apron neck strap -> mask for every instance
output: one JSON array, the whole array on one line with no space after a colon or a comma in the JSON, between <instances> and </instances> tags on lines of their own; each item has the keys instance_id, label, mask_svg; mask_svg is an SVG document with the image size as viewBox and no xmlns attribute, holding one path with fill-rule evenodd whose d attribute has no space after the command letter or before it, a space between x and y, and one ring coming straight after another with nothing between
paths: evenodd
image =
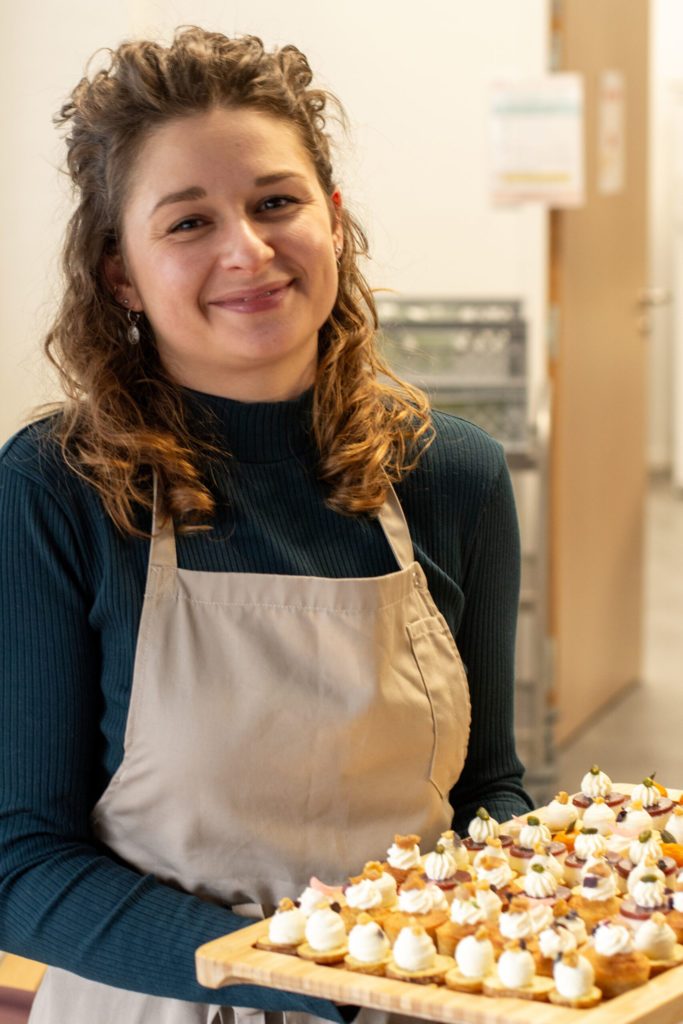
<instances>
[{"instance_id":1,"label":"apron neck strap","mask_svg":"<svg viewBox=\"0 0 683 1024\"><path fill-rule=\"evenodd\" d=\"M390 485L384 503L379 512L378 517L381 526L399 565L400 569L407 569L415 560L414 551L409 529L403 510L393 487Z\"/></svg>"},{"instance_id":2,"label":"apron neck strap","mask_svg":"<svg viewBox=\"0 0 683 1024\"><path fill-rule=\"evenodd\" d=\"M400 568L404 570L414 562L414 552L409 529L401 506L393 488L390 486L383 505L378 514L380 524ZM155 472L153 483L152 535L150 547L149 565L177 568L176 543L172 517L168 516L162 521L159 517L157 476Z\"/></svg>"},{"instance_id":3,"label":"apron neck strap","mask_svg":"<svg viewBox=\"0 0 683 1024\"><path fill-rule=\"evenodd\" d=\"M161 566L176 569L177 565L176 543L172 517L168 515L162 522L160 519L158 505L158 479L155 471L153 475L153 498L152 521L152 533L149 558L149 565Z\"/></svg>"}]
</instances>

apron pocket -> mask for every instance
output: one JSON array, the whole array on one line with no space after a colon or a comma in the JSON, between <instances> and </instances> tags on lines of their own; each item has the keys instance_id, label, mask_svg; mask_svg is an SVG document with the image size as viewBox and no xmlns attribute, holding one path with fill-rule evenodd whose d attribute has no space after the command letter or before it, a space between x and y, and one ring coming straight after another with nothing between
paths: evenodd
<instances>
[{"instance_id":1,"label":"apron pocket","mask_svg":"<svg viewBox=\"0 0 683 1024\"><path fill-rule=\"evenodd\" d=\"M428 778L442 797L446 797L459 776L465 760L470 721L469 693L464 668L451 634L443 617L438 615L407 624L406 628L423 687L431 709L433 732L433 751ZM444 671L444 666L449 666L450 671Z\"/></svg>"}]
</instances>

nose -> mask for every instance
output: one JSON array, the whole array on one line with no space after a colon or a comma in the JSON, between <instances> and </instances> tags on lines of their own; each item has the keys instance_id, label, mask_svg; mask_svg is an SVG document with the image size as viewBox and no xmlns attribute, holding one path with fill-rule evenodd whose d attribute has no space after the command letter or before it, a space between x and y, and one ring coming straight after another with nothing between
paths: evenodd
<instances>
[{"instance_id":1,"label":"nose","mask_svg":"<svg viewBox=\"0 0 683 1024\"><path fill-rule=\"evenodd\" d=\"M224 269L258 270L274 256L274 249L263 236L259 227L246 217L242 217L227 226L221 241L220 262Z\"/></svg>"}]
</instances>

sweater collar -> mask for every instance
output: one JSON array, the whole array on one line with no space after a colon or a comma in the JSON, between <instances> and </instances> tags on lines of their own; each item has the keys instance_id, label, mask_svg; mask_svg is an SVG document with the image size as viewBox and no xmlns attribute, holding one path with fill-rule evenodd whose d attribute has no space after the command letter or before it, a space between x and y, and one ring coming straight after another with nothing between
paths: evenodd
<instances>
[{"instance_id":1,"label":"sweater collar","mask_svg":"<svg viewBox=\"0 0 683 1024\"><path fill-rule=\"evenodd\" d=\"M277 462L312 450L315 445L312 427L313 388L308 389L299 396L288 401L247 403L183 388L192 416L201 430L208 430L229 453L241 462Z\"/></svg>"}]
</instances>

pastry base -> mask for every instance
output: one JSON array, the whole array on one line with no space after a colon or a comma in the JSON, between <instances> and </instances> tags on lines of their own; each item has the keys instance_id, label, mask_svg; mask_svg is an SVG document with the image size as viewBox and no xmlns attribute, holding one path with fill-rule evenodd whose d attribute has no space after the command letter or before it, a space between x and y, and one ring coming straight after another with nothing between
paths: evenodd
<instances>
[{"instance_id":1,"label":"pastry base","mask_svg":"<svg viewBox=\"0 0 683 1024\"><path fill-rule=\"evenodd\" d=\"M271 952L279 953L287 955L297 955L299 944L290 945L278 944L270 942L266 936L255 943L255 948Z\"/></svg>"},{"instance_id":2,"label":"pastry base","mask_svg":"<svg viewBox=\"0 0 683 1024\"><path fill-rule=\"evenodd\" d=\"M443 983L447 972L452 969L452 960L448 957L437 955L432 967L421 971L409 972L398 967L392 958L386 968L386 976L397 980L426 985Z\"/></svg>"},{"instance_id":3,"label":"pastry base","mask_svg":"<svg viewBox=\"0 0 683 1024\"><path fill-rule=\"evenodd\" d=\"M582 953L594 968L596 985L602 990L605 999L612 998L629 991L646 983L650 975L650 962L644 954L638 952L622 953L609 957L598 954L592 946L588 945L583 948Z\"/></svg>"},{"instance_id":4,"label":"pastry base","mask_svg":"<svg viewBox=\"0 0 683 1024\"><path fill-rule=\"evenodd\" d=\"M570 999L563 996L553 987L549 993L549 1001L555 1005L564 1006L572 1008L587 1009L598 1005L602 999L602 991L594 985L589 992L584 996L578 999Z\"/></svg>"},{"instance_id":5,"label":"pastry base","mask_svg":"<svg viewBox=\"0 0 683 1024\"><path fill-rule=\"evenodd\" d=\"M367 963L359 960L347 954L344 959L344 966L349 970L366 975L379 976L384 976L386 967L391 959L389 956L379 962L371 963Z\"/></svg>"},{"instance_id":6,"label":"pastry base","mask_svg":"<svg viewBox=\"0 0 683 1024\"><path fill-rule=\"evenodd\" d=\"M348 952L348 945L344 945L328 951L322 951L313 949L306 941L297 948L297 955L303 959L314 962L320 965L328 965L338 963L344 960Z\"/></svg>"},{"instance_id":7,"label":"pastry base","mask_svg":"<svg viewBox=\"0 0 683 1024\"><path fill-rule=\"evenodd\" d=\"M671 959L664 960L650 959L650 976L658 975L683 963L683 945L677 944L674 949L674 955Z\"/></svg>"},{"instance_id":8,"label":"pastry base","mask_svg":"<svg viewBox=\"0 0 683 1024\"><path fill-rule=\"evenodd\" d=\"M465 976L457 967L449 969L445 977L445 982L447 987L451 990L468 993L478 993L482 991L484 978L473 978Z\"/></svg>"},{"instance_id":9,"label":"pastry base","mask_svg":"<svg viewBox=\"0 0 683 1024\"><path fill-rule=\"evenodd\" d=\"M485 995L496 997L509 997L540 1001L548 1001L549 993L554 986L552 979L535 976L530 985L518 988L509 988L503 985L496 973L487 977L483 983L483 991Z\"/></svg>"},{"instance_id":10,"label":"pastry base","mask_svg":"<svg viewBox=\"0 0 683 1024\"><path fill-rule=\"evenodd\" d=\"M437 929L448 922L448 910L436 910L426 914L409 914L402 911L396 911L386 916L382 923L382 926L393 946L402 928L410 926L412 922L419 924L435 943Z\"/></svg>"}]
</instances>

